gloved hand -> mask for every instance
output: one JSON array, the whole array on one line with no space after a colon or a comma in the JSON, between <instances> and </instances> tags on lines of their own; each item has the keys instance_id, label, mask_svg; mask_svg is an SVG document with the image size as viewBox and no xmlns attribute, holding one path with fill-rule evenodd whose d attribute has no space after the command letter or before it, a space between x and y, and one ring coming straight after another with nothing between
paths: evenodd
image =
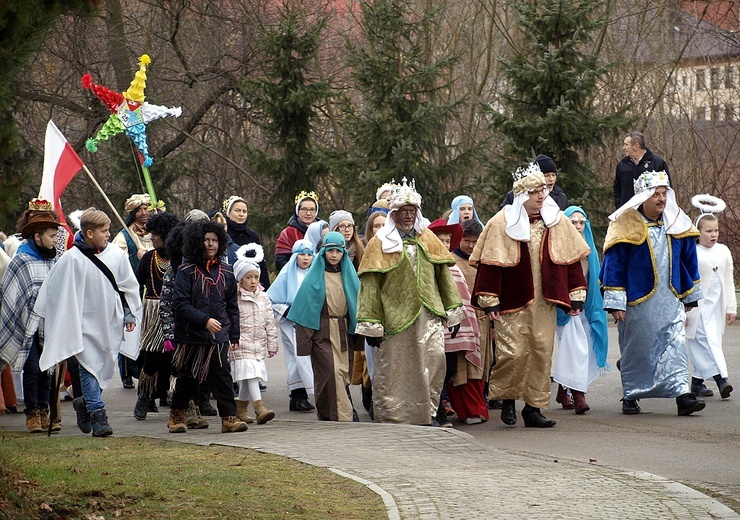
<instances>
[{"instance_id":1,"label":"gloved hand","mask_svg":"<svg viewBox=\"0 0 740 520\"><path fill-rule=\"evenodd\" d=\"M454 339L457 335L460 329L460 324L458 324L453 326L448 328L448 329L451 334L451 339Z\"/></svg>"},{"instance_id":2,"label":"gloved hand","mask_svg":"<svg viewBox=\"0 0 740 520\"><path fill-rule=\"evenodd\" d=\"M164 352L171 352L175 350L173 343L169 340L165 340L163 343L164 347Z\"/></svg>"},{"instance_id":3,"label":"gloved hand","mask_svg":"<svg viewBox=\"0 0 740 520\"><path fill-rule=\"evenodd\" d=\"M381 337L366 337L366 340L369 345L376 348L380 348L383 338Z\"/></svg>"}]
</instances>

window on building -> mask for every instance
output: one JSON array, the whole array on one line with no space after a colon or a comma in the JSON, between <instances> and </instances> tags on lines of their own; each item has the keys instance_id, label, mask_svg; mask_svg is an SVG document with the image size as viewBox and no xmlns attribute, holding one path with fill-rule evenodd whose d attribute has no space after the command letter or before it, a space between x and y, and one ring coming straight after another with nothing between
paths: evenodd
<instances>
[{"instance_id":1,"label":"window on building","mask_svg":"<svg viewBox=\"0 0 740 520\"><path fill-rule=\"evenodd\" d=\"M721 69L718 67L712 67L711 70L711 89L717 89L721 88L722 82Z\"/></svg>"},{"instance_id":2,"label":"window on building","mask_svg":"<svg viewBox=\"0 0 740 520\"><path fill-rule=\"evenodd\" d=\"M698 120L705 120L706 118L706 107L696 107L695 110L695 119Z\"/></svg>"},{"instance_id":3,"label":"window on building","mask_svg":"<svg viewBox=\"0 0 740 520\"><path fill-rule=\"evenodd\" d=\"M728 65L726 68L725 81L725 88L734 88L734 80L735 68L731 66Z\"/></svg>"},{"instance_id":4,"label":"window on building","mask_svg":"<svg viewBox=\"0 0 740 520\"><path fill-rule=\"evenodd\" d=\"M726 104L725 107L724 120L730 122L735 121L734 105L730 104Z\"/></svg>"},{"instance_id":5,"label":"window on building","mask_svg":"<svg viewBox=\"0 0 740 520\"><path fill-rule=\"evenodd\" d=\"M721 107L720 105L712 105L711 108L711 120L717 122L715 121L720 121Z\"/></svg>"},{"instance_id":6,"label":"window on building","mask_svg":"<svg viewBox=\"0 0 740 520\"><path fill-rule=\"evenodd\" d=\"M695 71L696 81L696 91L706 90L706 71L703 69L699 69Z\"/></svg>"}]
</instances>

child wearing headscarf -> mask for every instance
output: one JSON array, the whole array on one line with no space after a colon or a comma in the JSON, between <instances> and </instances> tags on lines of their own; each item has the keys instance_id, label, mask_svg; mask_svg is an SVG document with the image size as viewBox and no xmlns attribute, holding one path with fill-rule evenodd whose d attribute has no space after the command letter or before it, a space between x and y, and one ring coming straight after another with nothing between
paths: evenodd
<instances>
[{"instance_id":1,"label":"child wearing headscarf","mask_svg":"<svg viewBox=\"0 0 740 520\"><path fill-rule=\"evenodd\" d=\"M566 409L575 409L576 414L583 414L590 409L585 399L588 386L600 372L604 373L609 370L606 360L608 348L606 313L603 309L603 301L598 281L600 266L598 251L595 245L591 228L586 212L578 206L569 206L564 212L580 233L590 248L590 254L580 262L588 285L584 312L577 316L571 316L558 308L556 332L559 347L552 379L559 383L559 389L555 399ZM567 394L567 389L571 389L572 401Z\"/></svg>"},{"instance_id":2,"label":"child wearing headscarf","mask_svg":"<svg viewBox=\"0 0 740 520\"><path fill-rule=\"evenodd\" d=\"M240 247L237 253L237 260L233 267L235 278L239 284L238 291L239 322L241 331L238 345L231 348L228 355L233 379L239 385L239 393L236 401L238 418L248 423L255 422L248 414L248 406L251 398L256 415L256 424L263 424L274 418L274 412L267 409L262 399L259 381L267 381L267 374L265 356L274 357L278 350L277 331L271 305L270 299L260 286L261 269L260 264L264 258L263 248L258 244L252 243Z\"/></svg>"},{"instance_id":3,"label":"child wearing headscarf","mask_svg":"<svg viewBox=\"0 0 740 520\"><path fill-rule=\"evenodd\" d=\"M464 195L459 195L452 200L451 207L451 212L447 220L447 224L461 224L467 220L474 219L483 226L484 224L480 219L475 208L473 200L471 197Z\"/></svg>"},{"instance_id":4,"label":"child wearing headscarf","mask_svg":"<svg viewBox=\"0 0 740 520\"><path fill-rule=\"evenodd\" d=\"M359 279L347 253L344 237L339 232L329 232L323 239L322 246L293 302L287 318L296 323L297 352L299 356L310 356L314 375L317 415L320 420L343 421L358 421L348 390L354 350L365 348L362 338L354 335L356 326L357 296L359 289Z\"/></svg>"},{"instance_id":5,"label":"child wearing headscarf","mask_svg":"<svg viewBox=\"0 0 740 520\"><path fill-rule=\"evenodd\" d=\"M274 313L277 318L286 366L287 374L287 383L290 394L289 411L310 412L316 408L308 401L308 395L313 393L313 372L310 358L306 356L297 356L296 347L295 325L287 316L289 310L313 260L315 250L313 245L308 239L299 239L293 244L291 257L280 272L268 290L267 294L272 303Z\"/></svg>"}]
</instances>

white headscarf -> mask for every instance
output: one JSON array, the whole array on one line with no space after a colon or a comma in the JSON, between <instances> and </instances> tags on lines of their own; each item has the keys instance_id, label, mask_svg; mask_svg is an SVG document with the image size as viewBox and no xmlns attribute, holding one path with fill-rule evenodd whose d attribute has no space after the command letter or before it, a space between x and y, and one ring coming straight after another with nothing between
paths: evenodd
<instances>
[{"instance_id":1,"label":"white headscarf","mask_svg":"<svg viewBox=\"0 0 740 520\"><path fill-rule=\"evenodd\" d=\"M654 194L657 187L663 186L667 188L667 192L666 205L663 211L663 220L667 234L678 235L686 232L693 226L690 217L678 206L674 191L671 187L666 172L649 171L642 174L634 181L635 195L608 217L610 221L614 221L628 209L637 209Z\"/></svg>"},{"instance_id":2,"label":"white headscarf","mask_svg":"<svg viewBox=\"0 0 740 520\"><path fill-rule=\"evenodd\" d=\"M517 170L513 187L515 197L513 203L504 207L504 217L506 224L505 233L514 240L529 243L531 235L529 216L524 205L532 191L540 187L547 190L544 176L537 163L533 163L525 170ZM558 205L550 196L546 195L540 214L546 227L552 227L559 222L562 214Z\"/></svg>"}]
</instances>

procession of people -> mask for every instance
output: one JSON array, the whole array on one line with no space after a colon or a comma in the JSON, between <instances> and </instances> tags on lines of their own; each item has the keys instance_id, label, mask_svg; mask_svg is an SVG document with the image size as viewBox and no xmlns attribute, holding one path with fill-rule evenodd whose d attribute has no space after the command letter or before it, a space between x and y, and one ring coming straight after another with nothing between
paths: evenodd
<instances>
[{"instance_id":1,"label":"procession of people","mask_svg":"<svg viewBox=\"0 0 740 520\"><path fill-rule=\"evenodd\" d=\"M314 191L297 193L294 211L277 240L273 257L276 276L270 276L259 234L248 227L248 197L232 194L216 211L194 208L181 218L143 194L134 194L125 202L125 226L110 243L111 216L96 208L85 209L69 241L50 202L34 198L18 221L17 234L8 242L15 250L0 279L0 371L4 372L0 410L17 411L16 389L6 383L8 368L20 377L28 433L61 430L57 387L67 377L78 429L99 438L115 432L107 417L103 393L116 376L131 389L132 421L169 407L168 430L174 434L209 426L202 416L219 415L223 433L241 432L293 413L312 413L321 421L360 421L356 406L361 404L375 422L442 427L488 423L490 410L498 410L505 426L516 427L519 411L524 427L552 428L557 422L547 417L554 387L556 404L579 415L599 413L585 401L591 382L608 374L608 315L616 323L622 395L613 397L625 415L639 415L649 398L674 398L679 417L701 412L714 392L705 383L714 382L721 399L729 399L733 389L722 350L724 327L735 322L736 304L731 253L719 241L722 200L706 194L691 201L701 214L694 220L678 205L666 163L646 148L644 135L631 131L624 140L625 157L617 166L614 187L615 209L600 251L588 212L572 204L557 183L556 161L544 154L513 173L512 189L487 223L472 198L461 193L438 220L422 213L424 194L417 192L413 178L383 184L362 222L346 208L323 209ZM271 359L279 350L286 360L287 381L270 380L270 388L291 395L288 410L268 409L263 396ZM352 402L351 384L361 384L362 403Z\"/></svg>"}]
</instances>

